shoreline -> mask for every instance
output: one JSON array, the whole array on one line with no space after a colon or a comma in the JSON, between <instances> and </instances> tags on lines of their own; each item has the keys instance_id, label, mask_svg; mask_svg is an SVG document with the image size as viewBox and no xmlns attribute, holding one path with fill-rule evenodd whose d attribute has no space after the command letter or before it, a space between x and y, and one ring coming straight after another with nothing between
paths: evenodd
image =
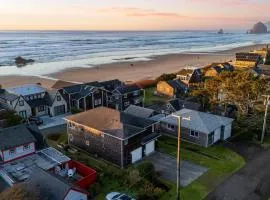
<instances>
[{"instance_id":1,"label":"shoreline","mask_svg":"<svg viewBox=\"0 0 270 200\"><path fill-rule=\"evenodd\" d=\"M136 81L144 79L153 79L164 73L169 73L176 72L179 70L188 66L195 66L199 67L216 62L223 62L231 60L234 60L236 52L244 51L248 51L265 47L266 44L258 44L249 46L234 48L229 50L205 53L186 53L161 55L148 57L151 60L143 61L134 61L128 60L98 65L90 68L80 67L75 67L43 76L26 76L24 75L20 76L16 75L0 76L0 84L4 87L8 87L30 83L41 83L45 87L50 88L54 84L57 79L68 81L80 82L103 81L101 80L119 79L123 81Z\"/></svg>"}]
</instances>

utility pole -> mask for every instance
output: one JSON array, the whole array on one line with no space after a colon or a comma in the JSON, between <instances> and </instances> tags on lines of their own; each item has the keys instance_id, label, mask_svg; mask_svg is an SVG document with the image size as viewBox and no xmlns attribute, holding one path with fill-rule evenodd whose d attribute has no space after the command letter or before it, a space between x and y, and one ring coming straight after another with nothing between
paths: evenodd
<instances>
[{"instance_id":1,"label":"utility pole","mask_svg":"<svg viewBox=\"0 0 270 200\"><path fill-rule=\"evenodd\" d=\"M270 104L270 95L264 95L262 96L266 97L265 106L265 113L263 127L261 138L261 144L263 144L263 142L265 134L266 128L267 116L268 112L268 108Z\"/></svg>"},{"instance_id":2,"label":"utility pole","mask_svg":"<svg viewBox=\"0 0 270 200\"><path fill-rule=\"evenodd\" d=\"M177 189L176 194L177 192L176 200L179 200L180 198L180 145L181 139L180 139L181 137L181 116L173 114L171 115L177 119L178 128L177 143L177 186L176 191ZM182 118L183 120L187 120L190 121L190 117L188 118Z\"/></svg>"}]
</instances>

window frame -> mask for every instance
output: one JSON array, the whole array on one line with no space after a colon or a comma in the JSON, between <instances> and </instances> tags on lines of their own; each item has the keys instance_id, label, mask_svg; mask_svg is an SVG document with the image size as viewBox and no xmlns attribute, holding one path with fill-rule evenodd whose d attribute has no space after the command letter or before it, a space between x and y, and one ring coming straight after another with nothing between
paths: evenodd
<instances>
[{"instance_id":1,"label":"window frame","mask_svg":"<svg viewBox=\"0 0 270 200\"><path fill-rule=\"evenodd\" d=\"M198 131L190 130L190 136L195 138L199 138L199 132Z\"/></svg>"},{"instance_id":2,"label":"window frame","mask_svg":"<svg viewBox=\"0 0 270 200\"><path fill-rule=\"evenodd\" d=\"M19 106L24 106L24 100L20 100L19 102Z\"/></svg>"},{"instance_id":3,"label":"window frame","mask_svg":"<svg viewBox=\"0 0 270 200\"><path fill-rule=\"evenodd\" d=\"M62 99L60 95L57 95L57 101L61 101Z\"/></svg>"}]
</instances>

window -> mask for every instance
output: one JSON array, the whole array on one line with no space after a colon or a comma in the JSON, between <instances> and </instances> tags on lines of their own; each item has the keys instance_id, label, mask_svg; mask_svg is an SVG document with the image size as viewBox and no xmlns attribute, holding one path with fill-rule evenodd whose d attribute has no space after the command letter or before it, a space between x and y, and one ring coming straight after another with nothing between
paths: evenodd
<instances>
[{"instance_id":1,"label":"window","mask_svg":"<svg viewBox=\"0 0 270 200\"><path fill-rule=\"evenodd\" d=\"M141 101L139 98L134 100L134 104L139 104Z\"/></svg>"},{"instance_id":2,"label":"window","mask_svg":"<svg viewBox=\"0 0 270 200\"><path fill-rule=\"evenodd\" d=\"M98 105L102 104L101 103L101 99L96 99L94 102L95 106Z\"/></svg>"},{"instance_id":3,"label":"window","mask_svg":"<svg viewBox=\"0 0 270 200\"><path fill-rule=\"evenodd\" d=\"M22 99L20 102L19 100L19 105L22 106L24 106L24 101Z\"/></svg>"},{"instance_id":4,"label":"window","mask_svg":"<svg viewBox=\"0 0 270 200\"><path fill-rule=\"evenodd\" d=\"M30 100L28 95L27 97L26 95L25 100L28 101Z\"/></svg>"},{"instance_id":5,"label":"window","mask_svg":"<svg viewBox=\"0 0 270 200\"><path fill-rule=\"evenodd\" d=\"M69 134L69 141L72 142L73 142L73 138L74 139L72 134Z\"/></svg>"},{"instance_id":6,"label":"window","mask_svg":"<svg viewBox=\"0 0 270 200\"><path fill-rule=\"evenodd\" d=\"M119 99L119 95L115 95L115 99L118 100Z\"/></svg>"},{"instance_id":7,"label":"window","mask_svg":"<svg viewBox=\"0 0 270 200\"><path fill-rule=\"evenodd\" d=\"M124 104L125 106L129 106L130 104L129 100L128 102L125 102Z\"/></svg>"},{"instance_id":8,"label":"window","mask_svg":"<svg viewBox=\"0 0 270 200\"><path fill-rule=\"evenodd\" d=\"M135 95L139 95L140 93L140 91L134 91L133 94Z\"/></svg>"},{"instance_id":9,"label":"window","mask_svg":"<svg viewBox=\"0 0 270 200\"><path fill-rule=\"evenodd\" d=\"M26 151L30 149L30 145L28 144L29 145L24 145L23 148L24 151Z\"/></svg>"},{"instance_id":10,"label":"window","mask_svg":"<svg viewBox=\"0 0 270 200\"><path fill-rule=\"evenodd\" d=\"M175 130L175 125L167 124L168 129Z\"/></svg>"},{"instance_id":11,"label":"window","mask_svg":"<svg viewBox=\"0 0 270 200\"><path fill-rule=\"evenodd\" d=\"M61 101L61 96L59 94L57 97L57 101Z\"/></svg>"},{"instance_id":12,"label":"window","mask_svg":"<svg viewBox=\"0 0 270 200\"><path fill-rule=\"evenodd\" d=\"M89 140L86 140L86 145L89 146L90 146L90 144Z\"/></svg>"},{"instance_id":13,"label":"window","mask_svg":"<svg viewBox=\"0 0 270 200\"><path fill-rule=\"evenodd\" d=\"M124 94L124 98L127 98L127 94Z\"/></svg>"},{"instance_id":14,"label":"window","mask_svg":"<svg viewBox=\"0 0 270 200\"><path fill-rule=\"evenodd\" d=\"M38 112L44 112L45 111L45 107L43 106L39 106L38 108Z\"/></svg>"},{"instance_id":15,"label":"window","mask_svg":"<svg viewBox=\"0 0 270 200\"><path fill-rule=\"evenodd\" d=\"M190 136L195 137L199 138L197 137L199 137L199 133L195 131L191 130L190 132Z\"/></svg>"},{"instance_id":16,"label":"window","mask_svg":"<svg viewBox=\"0 0 270 200\"><path fill-rule=\"evenodd\" d=\"M15 153L15 149L11 149L10 151L9 149L9 155L14 155Z\"/></svg>"}]
</instances>

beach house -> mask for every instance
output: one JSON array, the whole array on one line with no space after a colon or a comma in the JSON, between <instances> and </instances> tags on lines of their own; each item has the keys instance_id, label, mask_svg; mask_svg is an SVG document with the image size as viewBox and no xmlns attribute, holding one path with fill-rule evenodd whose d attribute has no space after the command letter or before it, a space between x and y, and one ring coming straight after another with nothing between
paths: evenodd
<instances>
[{"instance_id":1,"label":"beach house","mask_svg":"<svg viewBox=\"0 0 270 200\"><path fill-rule=\"evenodd\" d=\"M256 65L263 63L263 59L262 59L261 55L254 53L236 53L236 60L233 65L234 66L240 68L253 68L258 66Z\"/></svg>"},{"instance_id":2,"label":"beach house","mask_svg":"<svg viewBox=\"0 0 270 200\"><path fill-rule=\"evenodd\" d=\"M32 116L42 116L44 115L55 116L63 114L67 112L67 104L65 100L61 94L56 90L48 90L44 88L39 84L29 84L25 85L19 86L3 89L0 89L0 104L7 109L13 110L17 112L20 116L24 118L28 118Z\"/></svg>"},{"instance_id":3,"label":"beach house","mask_svg":"<svg viewBox=\"0 0 270 200\"><path fill-rule=\"evenodd\" d=\"M96 181L96 171L77 161L72 160L54 148L48 146L42 134L35 125L29 125L21 124L16 126L0 130L0 180L5 182L9 186L11 187L15 184L25 182L29 183L37 179L42 178L42 180L48 179L52 180L51 176L61 180L61 184L59 182L41 182L42 187L49 187L46 184L54 185L56 191L61 192L59 187L62 185L70 186L65 195L69 196L70 192L75 196L80 195L70 189L77 188L81 192ZM41 177L38 176L42 174L36 173L44 170ZM74 200L77 198L63 198ZM47 192L41 191L45 196ZM53 191L46 191L49 193Z\"/></svg>"},{"instance_id":4,"label":"beach house","mask_svg":"<svg viewBox=\"0 0 270 200\"><path fill-rule=\"evenodd\" d=\"M184 69L180 70L177 74L177 79L178 79L187 85L188 87L195 86L202 81L202 74L200 69Z\"/></svg>"},{"instance_id":5,"label":"beach house","mask_svg":"<svg viewBox=\"0 0 270 200\"><path fill-rule=\"evenodd\" d=\"M188 86L184 83L181 81L177 79L173 80L165 81L162 81L158 82L157 85L156 91L158 94L173 98L180 96L182 94L183 94L187 93L188 89Z\"/></svg>"},{"instance_id":6,"label":"beach house","mask_svg":"<svg viewBox=\"0 0 270 200\"><path fill-rule=\"evenodd\" d=\"M59 90L66 100L68 105L68 109L70 110L73 108L78 109L84 111L96 108L97 107L104 106L116 109L117 110L124 110L130 105L142 105L143 101L143 90L136 85L127 85L116 79L102 82L96 82L98 81L86 83L73 85L65 87Z\"/></svg>"},{"instance_id":7,"label":"beach house","mask_svg":"<svg viewBox=\"0 0 270 200\"><path fill-rule=\"evenodd\" d=\"M113 109L105 107L100 107L74 115L66 117L67 125L67 131L69 144L77 146L85 150L94 155L100 156L104 159L123 167L136 162L155 151L155 140L160 136L155 131L157 122L152 120L138 117Z\"/></svg>"},{"instance_id":8,"label":"beach house","mask_svg":"<svg viewBox=\"0 0 270 200\"><path fill-rule=\"evenodd\" d=\"M221 140L225 140L231 137L231 131L233 119L216 115L211 114L197 111L188 109L181 109L173 114L181 117L181 137L182 139L190 142L204 147L208 147L212 145ZM168 134L176 137L178 129L178 123L176 117L172 116L172 114L160 119L160 127L161 133Z\"/></svg>"},{"instance_id":9,"label":"beach house","mask_svg":"<svg viewBox=\"0 0 270 200\"><path fill-rule=\"evenodd\" d=\"M226 71L229 72L233 71L234 69L232 65L226 62L224 63L213 63L210 65L203 68L202 70L205 77L215 77L220 75L221 73Z\"/></svg>"}]
</instances>

